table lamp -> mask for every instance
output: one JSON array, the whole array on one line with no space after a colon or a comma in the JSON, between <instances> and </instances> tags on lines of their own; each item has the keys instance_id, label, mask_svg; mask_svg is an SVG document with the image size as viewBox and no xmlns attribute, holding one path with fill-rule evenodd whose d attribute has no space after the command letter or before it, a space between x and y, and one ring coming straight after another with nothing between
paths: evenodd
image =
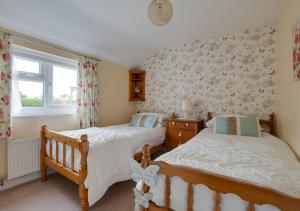
<instances>
[{"instance_id":1,"label":"table lamp","mask_svg":"<svg viewBox=\"0 0 300 211\"><path fill-rule=\"evenodd\" d=\"M182 103L182 109L184 116L185 119L191 119L193 118L194 108L193 104L190 99L185 99Z\"/></svg>"}]
</instances>

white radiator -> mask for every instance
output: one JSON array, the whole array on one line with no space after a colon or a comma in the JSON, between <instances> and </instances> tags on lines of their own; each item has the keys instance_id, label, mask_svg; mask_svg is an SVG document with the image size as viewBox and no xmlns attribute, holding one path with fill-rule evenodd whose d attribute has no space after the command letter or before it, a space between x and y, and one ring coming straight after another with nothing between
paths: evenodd
<instances>
[{"instance_id":1,"label":"white radiator","mask_svg":"<svg viewBox=\"0 0 300 211\"><path fill-rule=\"evenodd\" d=\"M8 180L23 176L40 170L40 138L38 137L34 137L32 138L20 139L12 140L8 141Z\"/></svg>"}]
</instances>

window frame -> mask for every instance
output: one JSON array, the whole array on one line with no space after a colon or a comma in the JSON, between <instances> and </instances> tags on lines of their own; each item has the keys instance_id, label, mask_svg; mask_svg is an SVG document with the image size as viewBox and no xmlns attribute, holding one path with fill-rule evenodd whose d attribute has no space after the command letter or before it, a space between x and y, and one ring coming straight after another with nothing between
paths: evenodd
<instances>
[{"instance_id":1,"label":"window frame","mask_svg":"<svg viewBox=\"0 0 300 211\"><path fill-rule=\"evenodd\" d=\"M39 73L33 73L22 71L16 71L13 64L13 72L12 76L15 78L11 79L16 82L21 81L43 82L43 107L22 107L18 113L12 111L12 116L30 116L53 115L76 115L76 103L73 105L60 105L52 103L53 95L53 66L64 68L73 69L77 72L77 77L76 86L78 83L78 61L64 58L50 54L25 48L18 46L14 45L12 49L12 55L13 59L18 58L39 63ZM11 106L15 106L14 101ZM14 92L13 87L11 92Z\"/></svg>"}]
</instances>

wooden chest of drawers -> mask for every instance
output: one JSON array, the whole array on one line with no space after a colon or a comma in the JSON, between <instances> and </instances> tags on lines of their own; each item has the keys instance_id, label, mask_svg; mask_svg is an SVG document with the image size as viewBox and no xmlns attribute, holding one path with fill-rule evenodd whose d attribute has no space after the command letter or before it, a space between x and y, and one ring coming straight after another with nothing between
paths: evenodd
<instances>
[{"instance_id":1,"label":"wooden chest of drawers","mask_svg":"<svg viewBox=\"0 0 300 211\"><path fill-rule=\"evenodd\" d=\"M187 142L188 141L198 133L198 132L204 128L204 121L202 120L195 120L175 119L169 119L168 121L167 119L166 136L166 144L167 150L171 150L182 144Z\"/></svg>"}]
</instances>

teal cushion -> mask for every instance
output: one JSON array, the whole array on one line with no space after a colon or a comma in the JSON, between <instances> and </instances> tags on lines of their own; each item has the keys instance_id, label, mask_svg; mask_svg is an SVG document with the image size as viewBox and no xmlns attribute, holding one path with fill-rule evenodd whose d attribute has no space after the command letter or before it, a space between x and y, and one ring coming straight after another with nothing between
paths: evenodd
<instances>
[{"instance_id":1,"label":"teal cushion","mask_svg":"<svg viewBox=\"0 0 300 211\"><path fill-rule=\"evenodd\" d=\"M140 125L143 127L148 128L153 128L155 125L157 118L157 116L153 115L147 115L143 117L142 122Z\"/></svg>"},{"instance_id":2,"label":"teal cushion","mask_svg":"<svg viewBox=\"0 0 300 211\"><path fill-rule=\"evenodd\" d=\"M257 137L261 136L261 130L259 122L257 118L255 117L236 117L238 116L232 117L221 117L221 116L215 118L214 131L215 133L220 134L238 135L242 136L246 136Z\"/></svg>"},{"instance_id":3,"label":"teal cushion","mask_svg":"<svg viewBox=\"0 0 300 211\"><path fill-rule=\"evenodd\" d=\"M237 135L237 129L236 118L234 117L216 117L215 121L215 133L220 134L224 134Z\"/></svg>"},{"instance_id":4,"label":"teal cushion","mask_svg":"<svg viewBox=\"0 0 300 211\"><path fill-rule=\"evenodd\" d=\"M239 117L240 125L240 135L243 136L247 136L258 137L259 135L259 127L258 122L256 117Z\"/></svg>"},{"instance_id":5,"label":"teal cushion","mask_svg":"<svg viewBox=\"0 0 300 211\"><path fill-rule=\"evenodd\" d=\"M132 116L131 123L130 121L129 126L139 126L139 122L141 118L141 116Z\"/></svg>"}]
</instances>

